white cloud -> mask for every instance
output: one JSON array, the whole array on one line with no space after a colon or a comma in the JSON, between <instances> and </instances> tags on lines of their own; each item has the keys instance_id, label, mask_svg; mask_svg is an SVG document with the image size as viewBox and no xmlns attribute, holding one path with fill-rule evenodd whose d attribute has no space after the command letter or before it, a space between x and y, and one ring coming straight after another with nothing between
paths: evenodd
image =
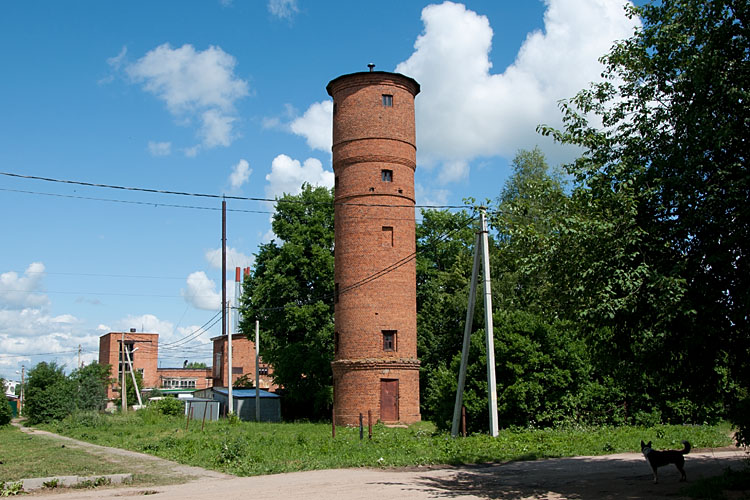
<instances>
[{"instance_id":1,"label":"white cloud","mask_svg":"<svg viewBox=\"0 0 750 500\"><path fill-rule=\"evenodd\" d=\"M108 331L127 332L133 327L137 332L150 333L156 333L160 335L160 341L166 341L171 337L174 331L174 325L170 322L161 320L153 314L145 314L141 315L129 315L121 319L114 322L114 330Z\"/></svg>"},{"instance_id":2,"label":"white cloud","mask_svg":"<svg viewBox=\"0 0 750 500\"><path fill-rule=\"evenodd\" d=\"M235 102L249 94L249 87L247 82L235 76L234 71L236 64L236 59L218 47L212 46L203 51L196 51L192 45L186 44L174 50L169 44L163 44L150 51L140 59L126 67L126 71L132 80L142 84L144 89L164 101L171 114L180 121L188 123L194 119L201 121L199 133L205 147L228 146L235 137L233 126L235 119Z\"/></svg>"},{"instance_id":3,"label":"white cloud","mask_svg":"<svg viewBox=\"0 0 750 500\"><path fill-rule=\"evenodd\" d=\"M171 154L171 142L160 142L148 141L148 149L151 155L156 157L167 156Z\"/></svg>"},{"instance_id":4,"label":"white cloud","mask_svg":"<svg viewBox=\"0 0 750 500\"><path fill-rule=\"evenodd\" d=\"M248 181L252 171L249 167L248 161L244 159L240 159L240 161L233 167L232 172L229 177L229 181L231 189L236 190L238 189Z\"/></svg>"},{"instance_id":5,"label":"white cloud","mask_svg":"<svg viewBox=\"0 0 750 500\"><path fill-rule=\"evenodd\" d=\"M285 194L298 194L301 190L301 186L305 182L315 186L322 186L328 188L334 187L334 173L324 169L319 159L309 158L302 163L283 154L279 154L272 162L271 172L266 175L267 185L265 189L268 197L273 198Z\"/></svg>"},{"instance_id":6,"label":"white cloud","mask_svg":"<svg viewBox=\"0 0 750 500\"><path fill-rule=\"evenodd\" d=\"M116 70L120 69L127 54L127 47L123 46L117 56L114 56L107 59L107 64Z\"/></svg>"},{"instance_id":7,"label":"white cloud","mask_svg":"<svg viewBox=\"0 0 750 500\"><path fill-rule=\"evenodd\" d=\"M206 147L210 148L218 146L229 146L235 137L231 124L237 119L216 109L211 109L206 111L202 115L202 124L200 134L203 139L203 143Z\"/></svg>"},{"instance_id":8,"label":"white cloud","mask_svg":"<svg viewBox=\"0 0 750 500\"><path fill-rule=\"evenodd\" d=\"M331 100L314 103L308 108L302 116L295 119L290 123L290 129L295 134L304 137L309 147L330 153L332 145L332 118L333 104Z\"/></svg>"},{"instance_id":9,"label":"white cloud","mask_svg":"<svg viewBox=\"0 0 750 500\"><path fill-rule=\"evenodd\" d=\"M464 5L449 2L425 7L422 12L424 31L415 42L415 51L408 59L397 66L396 71L415 78L423 88L416 101L418 153L421 166L440 165L439 180L445 184L467 177L470 160L484 156L512 157L519 148L532 148L538 144L553 162L571 160L575 149L556 146L535 132L536 126L542 123L561 126L557 101L570 97L593 81L599 79L602 67L597 58L608 51L613 41L631 36L636 21L627 19L620 1L604 0L548 0L544 20L544 31L529 33L513 64L500 73L493 74L489 56L493 31L487 18L467 9Z\"/></svg>"},{"instance_id":10,"label":"white cloud","mask_svg":"<svg viewBox=\"0 0 750 500\"><path fill-rule=\"evenodd\" d=\"M441 206L447 204L450 192L445 189L438 189L426 187L419 183L415 183L415 195L418 200L420 205L430 205Z\"/></svg>"},{"instance_id":11,"label":"white cloud","mask_svg":"<svg viewBox=\"0 0 750 500\"><path fill-rule=\"evenodd\" d=\"M209 279L203 271L192 272L187 278L186 283L186 288L181 291L183 298L190 304L199 309L215 311L219 310L221 306L221 295L216 292L216 286L215 282Z\"/></svg>"},{"instance_id":12,"label":"white cloud","mask_svg":"<svg viewBox=\"0 0 750 500\"><path fill-rule=\"evenodd\" d=\"M230 269L236 267L251 267L254 262L254 257L246 255L231 247L227 247L227 268ZM221 269L222 265L222 253L221 248L206 251L205 257L210 266L215 269Z\"/></svg>"},{"instance_id":13,"label":"white cloud","mask_svg":"<svg viewBox=\"0 0 750 500\"><path fill-rule=\"evenodd\" d=\"M45 268L44 264L40 262L36 262L29 265L21 277L15 272L11 271L0 274L0 309L13 309L34 308L43 306L49 303L48 297L41 292Z\"/></svg>"},{"instance_id":14,"label":"white cloud","mask_svg":"<svg viewBox=\"0 0 750 500\"><path fill-rule=\"evenodd\" d=\"M284 19L289 19L298 12L297 1L295 0L269 0L268 5L268 11L275 16Z\"/></svg>"}]
</instances>

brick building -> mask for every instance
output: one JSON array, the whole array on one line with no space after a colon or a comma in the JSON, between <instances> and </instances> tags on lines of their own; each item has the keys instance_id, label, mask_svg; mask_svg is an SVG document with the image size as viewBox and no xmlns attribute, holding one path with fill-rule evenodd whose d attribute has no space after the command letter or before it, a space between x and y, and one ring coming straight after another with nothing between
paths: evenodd
<instances>
[{"instance_id":1,"label":"brick building","mask_svg":"<svg viewBox=\"0 0 750 500\"><path fill-rule=\"evenodd\" d=\"M158 367L159 334L150 333L137 333L134 328L127 332L111 332L100 337L99 356L99 364L111 364L111 378L118 380L108 387L107 394L108 399L119 398L119 383L123 368L127 374L127 384L131 382L130 368L126 358L122 360L121 344L123 340L134 370L142 376L144 388L200 390L216 386L225 388L228 380L227 336L220 336L212 339L214 366L200 369L192 368L167 367L163 368ZM253 381L255 378L255 358L254 343L241 335L233 335L233 381L246 373ZM278 388L272 381L273 370L269 365L261 362L260 367L260 388L274 391Z\"/></svg>"},{"instance_id":2,"label":"brick building","mask_svg":"<svg viewBox=\"0 0 750 500\"><path fill-rule=\"evenodd\" d=\"M333 99L333 166L335 177L335 355L332 364L334 383L334 411L337 424L356 425L361 412L365 416L369 410L380 421L412 423L421 419L419 408L419 362L417 358L416 314L415 213L414 175L416 162L414 99L421 89L416 81L401 74L370 71L339 76L325 87Z\"/></svg>"},{"instance_id":3,"label":"brick building","mask_svg":"<svg viewBox=\"0 0 750 500\"><path fill-rule=\"evenodd\" d=\"M255 344L241 334L232 334L232 341L232 383L242 376L247 375L255 381ZM212 381L214 387L228 387L229 379L228 354L228 335L211 338L213 345L213 356ZM278 388L273 382L273 369L268 364L263 362L262 357L259 366L259 388L274 391Z\"/></svg>"},{"instance_id":4,"label":"brick building","mask_svg":"<svg viewBox=\"0 0 750 500\"><path fill-rule=\"evenodd\" d=\"M123 354L120 346L123 341L134 370L140 373L143 379L144 387L157 387L159 377L157 373L158 365L158 334L148 333L136 333L135 329L130 329L130 332L111 332L100 337L99 356L99 364L111 364L111 377L117 381L121 380L122 369L126 371L126 376L130 377L130 368L128 364L127 355L123 360ZM116 381L108 387L107 396L110 400L119 396L119 386ZM131 383L131 379L127 378L127 383Z\"/></svg>"}]
</instances>

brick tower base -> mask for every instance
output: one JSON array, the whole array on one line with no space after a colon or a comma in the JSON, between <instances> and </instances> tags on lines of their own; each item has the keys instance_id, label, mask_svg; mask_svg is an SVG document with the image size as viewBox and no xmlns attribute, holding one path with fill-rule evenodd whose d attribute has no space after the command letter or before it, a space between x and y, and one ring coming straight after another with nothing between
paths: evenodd
<instances>
[{"instance_id":1,"label":"brick tower base","mask_svg":"<svg viewBox=\"0 0 750 500\"><path fill-rule=\"evenodd\" d=\"M339 360L332 363L334 383L335 413L336 425L358 426L360 412L366 420L370 410L374 422L410 424L421 420L419 405L419 361L415 359L367 359L363 360Z\"/></svg>"}]
</instances>

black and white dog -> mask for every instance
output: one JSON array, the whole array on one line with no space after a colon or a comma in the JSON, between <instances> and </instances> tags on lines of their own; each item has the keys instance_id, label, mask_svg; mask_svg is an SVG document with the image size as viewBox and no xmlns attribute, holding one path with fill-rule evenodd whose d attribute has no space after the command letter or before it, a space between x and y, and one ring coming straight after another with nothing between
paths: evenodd
<instances>
[{"instance_id":1,"label":"black and white dog","mask_svg":"<svg viewBox=\"0 0 750 500\"><path fill-rule=\"evenodd\" d=\"M684 447L682 450L670 450L658 451L651 448L652 444L650 440L647 444L641 441L641 451L647 460L653 471L654 483L658 483L657 468L673 463L681 474L680 482L686 481L686 474L683 467L685 462L684 455L690 453L691 447L690 442L682 440Z\"/></svg>"}]
</instances>

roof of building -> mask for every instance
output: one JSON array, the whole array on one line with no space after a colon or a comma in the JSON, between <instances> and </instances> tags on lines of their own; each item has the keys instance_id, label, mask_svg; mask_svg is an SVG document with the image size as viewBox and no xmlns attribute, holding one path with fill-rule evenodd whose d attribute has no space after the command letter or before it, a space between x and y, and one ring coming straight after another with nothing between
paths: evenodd
<instances>
[{"instance_id":1,"label":"roof of building","mask_svg":"<svg viewBox=\"0 0 750 500\"><path fill-rule=\"evenodd\" d=\"M233 389L233 398L254 398L256 395L256 389ZM280 398L280 396L276 394L260 389L259 392L259 397L264 398ZM218 393L224 395L228 395L228 388L220 388L214 387L213 390Z\"/></svg>"}]
</instances>

